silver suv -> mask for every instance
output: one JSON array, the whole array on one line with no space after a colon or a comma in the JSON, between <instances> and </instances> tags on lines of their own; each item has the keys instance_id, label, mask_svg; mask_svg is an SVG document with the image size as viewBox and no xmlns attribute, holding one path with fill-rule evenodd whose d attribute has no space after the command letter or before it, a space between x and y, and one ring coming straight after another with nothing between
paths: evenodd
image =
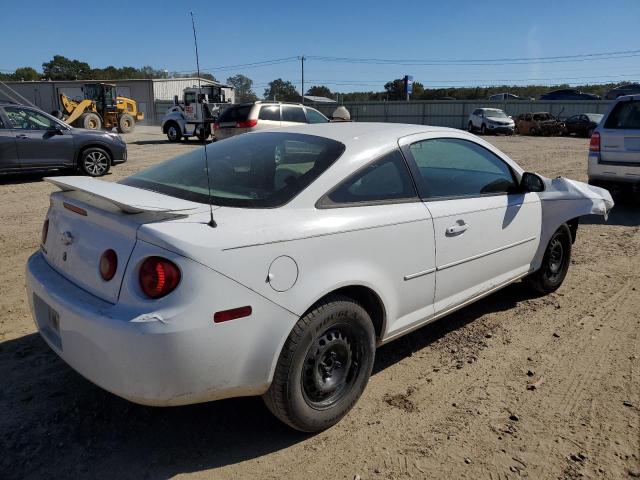
<instances>
[{"instance_id":1,"label":"silver suv","mask_svg":"<svg viewBox=\"0 0 640 480\"><path fill-rule=\"evenodd\" d=\"M259 101L251 103L230 106L221 114L214 126L214 131L216 139L222 139L251 131L275 128L299 124L316 123L325 123L329 122L328 118L316 110L298 103L270 102Z\"/></svg>"},{"instance_id":2,"label":"silver suv","mask_svg":"<svg viewBox=\"0 0 640 480\"><path fill-rule=\"evenodd\" d=\"M640 95L631 95L618 98L604 116L592 135L589 149L588 164L588 171L589 183L597 185L617 184L625 186L640 187Z\"/></svg>"}]
</instances>

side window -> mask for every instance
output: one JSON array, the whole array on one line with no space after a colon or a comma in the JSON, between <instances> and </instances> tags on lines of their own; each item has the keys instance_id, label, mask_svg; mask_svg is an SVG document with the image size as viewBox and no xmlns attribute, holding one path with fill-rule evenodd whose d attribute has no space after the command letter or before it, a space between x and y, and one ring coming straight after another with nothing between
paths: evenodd
<instances>
[{"instance_id":1,"label":"side window","mask_svg":"<svg viewBox=\"0 0 640 480\"><path fill-rule=\"evenodd\" d=\"M55 127L55 122L46 116L35 111L14 107L5 107L5 112L9 120L11 127L15 129L38 130L46 130Z\"/></svg>"},{"instance_id":2,"label":"side window","mask_svg":"<svg viewBox=\"0 0 640 480\"><path fill-rule=\"evenodd\" d=\"M423 198L454 197L470 197L511 193L517 191L517 187L512 171L506 163L487 149L471 141L449 138L440 138L421 141L410 145L409 150L415 162L421 178L420 193Z\"/></svg>"},{"instance_id":3,"label":"side window","mask_svg":"<svg viewBox=\"0 0 640 480\"><path fill-rule=\"evenodd\" d=\"M403 156L398 149L369 164L330 192L320 201L321 205L328 206L335 204L352 204L376 202L389 202L394 203L400 200L417 200L417 196Z\"/></svg>"},{"instance_id":4,"label":"side window","mask_svg":"<svg viewBox=\"0 0 640 480\"><path fill-rule=\"evenodd\" d=\"M305 123L307 122L305 114L302 108L297 106L292 106L282 105L282 121L289 122L294 122Z\"/></svg>"},{"instance_id":5,"label":"side window","mask_svg":"<svg viewBox=\"0 0 640 480\"><path fill-rule=\"evenodd\" d=\"M309 108L306 109L308 123L312 124L317 123L327 123L328 119L317 111Z\"/></svg>"},{"instance_id":6,"label":"side window","mask_svg":"<svg viewBox=\"0 0 640 480\"><path fill-rule=\"evenodd\" d=\"M280 105L271 105L269 106L265 105L260 107L259 118L261 120L280 121Z\"/></svg>"},{"instance_id":7,"label":"side window","mask_svg":"<svg viewBox=\"0 0 640 480\"><path fill-rule=\"evenodd\" d=\"M624 101L618 103L611 112L607 119L604 127L608 129L640 129L640 101Z\"/></svg>"}]
</instances>

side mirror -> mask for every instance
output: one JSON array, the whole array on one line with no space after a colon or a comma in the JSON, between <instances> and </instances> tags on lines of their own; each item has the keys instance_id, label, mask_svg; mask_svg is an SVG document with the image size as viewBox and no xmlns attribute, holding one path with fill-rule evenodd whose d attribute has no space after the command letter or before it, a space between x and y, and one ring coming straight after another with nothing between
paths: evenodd
<instances>
[{"instance_id":1,"label":"side mirror","mask_svg":"<svg viewBox=\"0 0 640 480\"><path fill-rule=\"evenodd\" d=\"M545 190L544 182L540 176L534 173L530 172L524 172L521 178L520 185L522 192L541 192Z\"/></svg>"}]
</instances>

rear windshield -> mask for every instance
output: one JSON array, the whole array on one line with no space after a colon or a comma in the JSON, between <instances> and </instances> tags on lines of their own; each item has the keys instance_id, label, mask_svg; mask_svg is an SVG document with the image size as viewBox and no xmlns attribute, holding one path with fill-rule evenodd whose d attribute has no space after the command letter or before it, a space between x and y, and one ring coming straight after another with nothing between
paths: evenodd
<instances>
[{"instance_id":1,"label":"rear windshield","mask_svg":"<svg viewBox=\"0 0 640 480\"><path fill-rule=\"evenodd\" d=\"M255 134L246 134L210 144L205 147L208 161L211 202L215 205L251 208L268 208L281 206L297 195L334 163L344 151L345 147L342 143L322 137L293 133L266 132ZM209 198L205 162L205 148L200 148L126 178L120 183L200 203L209 203Z\"/></svg>"},{"instance_id":2,"label":"rear windshield","mask_svg":"<svg viewBox=\"0 0 640 480\"><path fill-rule=\"evenodd\" d=\"M606 120L605 127L607 129L640 129L640 101L623 101L616 104Z\"/></svg>"},{"instance_id":3,"label":"rear windshield","mask_svg":"<svg viewBox=\"0 0 640 480\"><path fill-rule=\"evenodd\" d=\"M251 109L253 105L243 105L241 106L229 107L222 113L218 119L219 123L228 122L243 122L247 120Z\"/></svg>"}]
</instances>

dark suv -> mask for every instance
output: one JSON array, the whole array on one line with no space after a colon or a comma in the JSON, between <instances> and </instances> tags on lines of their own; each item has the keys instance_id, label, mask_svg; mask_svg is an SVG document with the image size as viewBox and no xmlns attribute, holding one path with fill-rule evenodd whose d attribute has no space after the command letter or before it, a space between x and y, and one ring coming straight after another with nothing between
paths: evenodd
<instances>
[{"instance_id":1,"label":"dark suv","mask_svg":"<svg viewBox=\"0 0 640 480\"><path fill-rule=\"evenodd\" d=\"M119 135L109 132L74 128L36 108L13 103L0 102L0 173L16 173L28 171L68 168L76 168L86 175L97 177L106 174L112 166L126 161L127 155L126 145Z\"/></svg>"}]
</instances>

